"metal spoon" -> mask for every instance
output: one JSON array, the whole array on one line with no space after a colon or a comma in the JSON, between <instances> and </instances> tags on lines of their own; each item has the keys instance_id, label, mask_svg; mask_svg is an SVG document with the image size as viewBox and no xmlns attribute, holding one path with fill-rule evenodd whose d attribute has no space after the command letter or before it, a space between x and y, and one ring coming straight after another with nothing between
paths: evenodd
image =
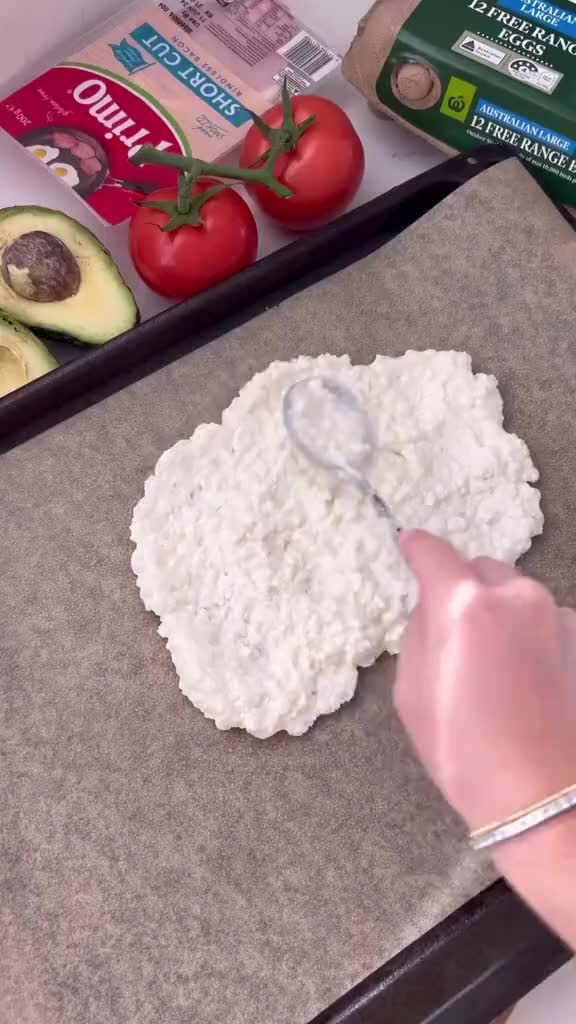
<instances>
[{"instance_id":1,"label":"metal spoon","mask_svg":"<svg viewBox=\"0 0 576 1024\"><path fill-rule=\"evenodd\" d=\"M366 473L375 453L376 445L373 425L365 409L352 391L329 377L310 377L297 382L286 391L283 400L283 420L290 439L302 454L313 464L347 479L366 497L371 501L378 515L387 519L396 532L401 529L388 505L371 484Z\"/></svg>"}]
</instances>

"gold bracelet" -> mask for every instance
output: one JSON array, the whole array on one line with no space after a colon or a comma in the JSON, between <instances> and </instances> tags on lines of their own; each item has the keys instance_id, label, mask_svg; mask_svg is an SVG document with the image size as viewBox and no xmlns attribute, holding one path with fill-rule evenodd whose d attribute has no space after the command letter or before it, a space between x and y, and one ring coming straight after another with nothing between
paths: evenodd
<instances>
[{"instance_id":1,"label":"gold bracelet","mask_svg":"<svg viewBox=\"0 0 576 1024\"><path fill-rule=\"evenodd\" d=\"M471 846L476 850L485 849L512 839L528 831L538 827L550 820L576 808L576 784L575 784L501 821L489 825L471 832L469 838Z\"/></svg>"}]
</instances>

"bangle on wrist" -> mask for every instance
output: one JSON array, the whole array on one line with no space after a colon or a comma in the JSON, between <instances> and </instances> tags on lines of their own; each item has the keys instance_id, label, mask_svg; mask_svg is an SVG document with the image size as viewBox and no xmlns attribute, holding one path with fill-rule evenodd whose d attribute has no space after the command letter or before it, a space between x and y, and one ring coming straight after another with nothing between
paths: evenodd
<instances>
[{"instance_id":1,"label":"bangle on wrist","mask_svg":"<svg viewBox=\"0 0 576 1024\"><path fill-rule=\"evenodd\" d=\"M482 828L472 831L469 836L470 845L476 850L486 849L515 838L520 835L541 826L547 822L576 808L576 783L565 789L537 803L514 814L500 822L496 822Z\"/></svg>"}]
</instances>

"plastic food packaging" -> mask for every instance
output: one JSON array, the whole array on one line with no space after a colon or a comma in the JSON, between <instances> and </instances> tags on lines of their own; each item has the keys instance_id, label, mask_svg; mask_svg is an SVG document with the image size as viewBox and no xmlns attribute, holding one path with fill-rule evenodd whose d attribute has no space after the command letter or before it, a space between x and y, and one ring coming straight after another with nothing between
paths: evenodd
<instances>
[{"instance_id":1,"label":"plastic food packaging","mask_svg":"<svg viewBox=\"0 0 576 1024\"><path fill-rule=\"evenodd\" d=\"M544 0L409 0L378 0L360 23L356 38L344 60L344 75L365 95L374 111L401 121L413 131L448 152L464 152L486 142L509 146L529 165L546 189L558 200L572 206L576 205L576 116L572 97L576 83L576 4L567 0L566 7Z\"/></svg>"},{"instance_id":2,"label":"plastic food packaging","mask_svg":"<svg viewBox=\"0 0 576 1024\"><path fill-rule=\"evenodd\" d=\"M275 0L166 0L131 7L99 29L98 34L64 61L46 71L0 103L0 125L109 224L118 224L131 216L135 194L148 186L161 186L175 181L175 170L162 167L135 167L129 160L143 144L212 161L220 160L240 143L250 126L250 109L260 114L278 99L285 78L293 93L310 90L341 63L339 56L292 14L289 5Z\"/></svg>"}]
</instances>

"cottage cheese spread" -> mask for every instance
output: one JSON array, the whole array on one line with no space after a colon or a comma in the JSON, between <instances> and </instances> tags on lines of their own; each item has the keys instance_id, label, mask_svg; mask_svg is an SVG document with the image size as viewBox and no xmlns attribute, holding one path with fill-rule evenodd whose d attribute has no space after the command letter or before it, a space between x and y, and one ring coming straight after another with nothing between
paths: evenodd
<instances>
[{"instance_id":1,"label":"cottage cheese spread","mask_svg":"<svg viewBox=\"0 0 576 1024\"><path fill-rule=\"evenodd\" d=\"M403 527L422 527L450 540L467 556L487 555L514 563L544 526L539 493L532 485L539 477L524 441L504 430L502 402L495 377L473 373L466 352L408 352L400 358L378 356L370 366L352 366L349 357L322 356L275 363L249 381L222 416L222 424L205 424L162 455L132 518L133 567L146 609L156 612L185 695L221 729L240 727L262 739L284 730L296 736L305 733L319 716L335 711L355 693L358 667L370 666L384 651L396 652L417 590L389 526L354 487L311 465L289 442L282 420L282 397L291 384L311 375L327 376L350 388L365 406L374 426L377 450L368 475Z\"/></svg>"}]
</instances>

